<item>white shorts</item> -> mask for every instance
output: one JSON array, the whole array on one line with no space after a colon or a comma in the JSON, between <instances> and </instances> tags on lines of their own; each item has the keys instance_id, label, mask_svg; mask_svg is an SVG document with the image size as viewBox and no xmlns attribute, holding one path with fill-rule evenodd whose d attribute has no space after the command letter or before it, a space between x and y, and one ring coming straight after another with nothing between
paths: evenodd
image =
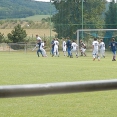
<instances>
[{"instance_id":1,"label":"white shorts","mask_svg":"<svg viewBox=\"0 0 117 117\"><path fill-rule=\"evenodd\" d=\"M98 55L98 49L94 49L92 53L94 55Z\"/></svg>"},{"instance_id":2,"label":"white shorts","mask_svg":"<svg viewBox=\"0 0 117 117\"><path fill-rule=\"evenodd\" d=\"M66 47L63 47L63 52L66 52Z\"/></svg>"},{"instance_id":3,"label":"white shorts","mask_svg":"<svg viewBox=\"0 0 117 117\"><path fill-rule=\"evenodd\" d=\"M81 52L82 50L83 54L86 50L87 49L81 48Z\"/></svg>"},{"instance_id":4,"label":"white shorts","mask_svg":"<svg viewBox=\"0 0 117 117\"><path fill-rule=\"evenodd\" d=\"M58 47L55 46L54 49L54 53L56 53L57 52L58 54Z\"/></svg>"},{"instance_id":5,"label":"white shorts","mask_svg":"<svg viewBox=\"0 0 117 117\"><path fill-rule=\"evenodd\" d=\"M45 56L47 56L46 53L45 49L41 48L39 49L42 51L42 55Z\"/></svg>"}]
</instances>

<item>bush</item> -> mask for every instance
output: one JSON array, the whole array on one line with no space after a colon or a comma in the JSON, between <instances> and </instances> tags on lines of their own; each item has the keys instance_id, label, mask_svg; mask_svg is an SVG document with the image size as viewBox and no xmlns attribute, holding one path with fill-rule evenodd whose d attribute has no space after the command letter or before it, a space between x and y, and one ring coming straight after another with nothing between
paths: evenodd
<instances>
[{"instance_id":1,"label":"bush","mask_svg":"<svg viewBox=\"0 0 117 117\"><path fill-rule=\"evenodd\" d=\"M0 31L0 43L2 43L4 38L4 33L3 35Z\"/></svg>"}]
</instances>

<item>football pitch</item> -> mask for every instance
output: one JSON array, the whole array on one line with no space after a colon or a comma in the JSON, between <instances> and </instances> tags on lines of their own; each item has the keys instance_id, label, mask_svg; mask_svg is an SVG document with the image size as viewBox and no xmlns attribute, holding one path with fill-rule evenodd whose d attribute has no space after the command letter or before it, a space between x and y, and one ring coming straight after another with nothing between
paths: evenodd
<instances>
[{"instance_id":1,"label":"football pitch","mask_svg":"<svg viewBox=\"0 0 117 117\"><path fill-rule=\"evenodd\" d=\"M112 52L106 52L106 58L101 58L100 62L99 60L92 61L92 56L90 52L87 55L87 57L83 57L75 58L75 56L72 58L65 57L61 51L60 57L51 57L48 52L48 57L37 57L36 52L22 53L24 52L0 52L0 85L8 85L31 84L42 84L46 83L67 82L83 81L98 80L102 80L117 79L117 61L112 61ZM117 98L117 93L116 89L111 91L104 91L80 93L61 94L53 95L24 97L10 98L0 98L0 117L117 117L117 101L116 96Z\"/></svg>"}]
</instances>

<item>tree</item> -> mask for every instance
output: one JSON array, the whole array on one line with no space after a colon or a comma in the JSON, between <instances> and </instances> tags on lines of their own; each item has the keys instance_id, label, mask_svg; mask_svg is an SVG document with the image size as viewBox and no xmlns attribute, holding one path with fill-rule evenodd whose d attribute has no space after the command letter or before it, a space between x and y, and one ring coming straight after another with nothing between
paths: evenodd
<instances>
[{"instance_id":1,"label":"tree","mask_svg":"<svg viewBox=\"0 0 117 117\"><path fill-rule=\"evenodd\" d=\"M24 18L29 16L38 15L48 15L50 14L50 10L47 9L50 9L50 2L41 2L33 0L0 0L0 19L16 18ZM52 12L55 12L55 8L56 7L52 6Z\"/></svg>"},{"instance_id":2,"label":"tree","mask_svg":"<svg viewBox=\"0 0 117 117\"><path fill-rule=\"evenodd\" d=\"M54 1L53 3L58 12L57 14L53 15L52 20L52 21L54 24L54 31L57 32L59 38L61 37L65 37L70 36L68 37L76 38L76 30L78 29L82 29L82 22L83 24L83 28L102 28L103 26L99 24L102 24L104 22L101 15L103 14L101 13L105 10L105 6L106 0L82 0L59 0L59 2L58 1ZM83 16L83 21L82 18L82 14ZM83 9L83 13L82 11Z\"/></svg>"},{"instance_id":3,"label":"tree","mask_svg":"<svg viewBox=\"0 0 117 117\"><path fill-rule=\"evenodd\" d=\"M5 35L0 32L0 43L3 42L4 36Z\"/></svg>"},{"instance_id":4,"label":"tree","mask_svg":"<svg viewBox=\"0 0 117 117\"><path fill-rule=\"evenodd\" d=\"M9 40L10 40L14 43L19 42L23 42L26 36L27 36L26 32L22 27L21 29L21 25L17 24L19 25L15 26L14 30L10 31L12 32L7 35Z\"/></svg>"},{"instance_id":5,"label":"tree","mask_svg":"<svg viewBox=\"0 0 117 117\"><path fill-rule=\"evenodd\" d=\"M110 29L117 29L117 3L115 3L115 0L112 0L112 2L110 2L108 11L105 13L105 28ZM108 38L104 38L105 44L108 45L108 43L109 43L111 39L114 34L115 33L117 32L110 31L106 31L105 37L109 37Z\"/></svg>"},{"instance_id":6,"label":"tree","mask_svg":"<svg viewBox=\"0 0 117 117\"><path fill-rule=\"evenodd\" d=\"M106 23L105 27L108 29L116 29L117 27L117 3L115 3L115 0L112 0L112 2L110 2L109 9L105 14L105 25Z\"/></svg>"}]
</instances>

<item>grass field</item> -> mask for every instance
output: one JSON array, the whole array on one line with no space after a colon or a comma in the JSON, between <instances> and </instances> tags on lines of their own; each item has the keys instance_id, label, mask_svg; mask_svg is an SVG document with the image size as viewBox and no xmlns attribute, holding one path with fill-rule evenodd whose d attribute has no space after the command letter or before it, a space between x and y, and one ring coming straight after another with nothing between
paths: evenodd
<instances>
[{"instance_id":1,"label":"grass field","mask_svg":"<svg viewBox=\"0 0 117 117\"><path fill-rule=\"evenodd\" d=\"M31 52L26 54L21 52L17 53L18 52L0 52L0 79L1 77L0 85L4 85L25 84L35 84L59 82L67 82L80 81L101 80L116 79L117 77L117 62L115 61L111 61L112 57L112 55L110 52L106 53L106 59L102 58L101 61L92 61L92 57L90 52L87 57L72 58L64 57L62 52L60 53L60 57L51 57L48 52L48 56L47 58L37 57L36 52ZM117 91L101 91L99 92L75 93L71 94L51 95L43 96L16 98L11 98L5 99L1 98L0 101L0 117L116 117L117 115L117 101L116 97L117 95Z\"/></svg>"},{"instance_id":2,"label":"grass field","mask_svg":"<svg viewBox=\"0 0 117 117\"><path fill-rule=\"evenodd\" d=\"M29 20L34 21L41 21L44 17L45 19L50 17L50 15L33 15L35 16L26 17L25 20ZM21 20L24 20L24 19L21 18Z\"/></svg>"},{"instance_id":3,"label":"grass field","mask_svg":"<svg viewBox=\"0 0 117 117\"><path fill-rule=\"evenodd\" d=\"M44 17L45 19L50 17L50 15L35 15L33 16L32 16L24 18L15 18L12 20L28 20L31 21L29 20L34 21L41 21Z\"/></svg>"},{"instance_id":4,"label":"grass field","mask_svg":"<svg viewBox=\"0 0 117 117\"><path fill-rule=\"evenodd\" d=\"M48 37L50 36L50 29L49 28L47 29L41 29L43 28L39 29L33 29L29 28L31 29L23 29L26 30L27 36L28 37L33 37L31 36L35 37L36 34L40 35L41 37L45 37L43 36ZM22 24L19 25L24 26L26 22L25 23L26 20L31 21L35 21L33 22L37 21L41 21L43 18L47 18L51 16L48 15L35 15L33 16L24 18L16 19L10 19L13 20L22 20ZM9 32L10 34L12 30L14 30L15 23L13 26L12 22L9 22L9 24L7 24L8 26L11 25L14 27L12 28L8 28L8 27L4 29L5 28L0 28L0 33L4 34L5 38ZM55 36L56 34L56 32L52 31L52 28L51 31L51 36ZM3 25L7 25L5 24L7 23L3 24Z\"/></svg>"},{"instance_id":5,"label":"grass field","mask_svg":"<svg viewBox=\"0 0 117 117\"><path fill-rule=\"evenodd\" d=\"M43 36L48 37L50 36L50 29L25 29L26 31L27 37L33 37L31 36L35 37L36 34L40 35L41 37L45 37ZM6 37L9 32L10 34L13 29L0 29L0 31L3 35L4 33L4 37L5 35ZM55 32L51 31L51 36L55 36L57 34Z\"/></svg>"}]
</instances>

